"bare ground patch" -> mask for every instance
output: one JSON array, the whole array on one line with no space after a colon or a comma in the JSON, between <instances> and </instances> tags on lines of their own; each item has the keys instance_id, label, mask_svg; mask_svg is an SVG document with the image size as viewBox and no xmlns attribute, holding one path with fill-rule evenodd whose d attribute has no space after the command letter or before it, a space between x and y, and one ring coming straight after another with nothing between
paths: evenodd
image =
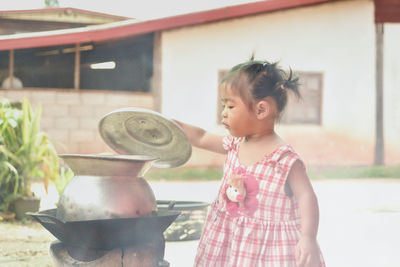
<instances>
[{"instance_id":1,"label":"bare ground patch","mask_svg":"<svg viewBox=\"0 0 400 267\"><path fill-rule=\"evenodd\" d=\"M29 221L20 222L16 221L10 222L0 222L0 266L15 267L30 267L32 266L49 267L54 265L49 254L49 249L50 243L56 239L45 229L37 222Z\"/></svg>"}]
</instances>

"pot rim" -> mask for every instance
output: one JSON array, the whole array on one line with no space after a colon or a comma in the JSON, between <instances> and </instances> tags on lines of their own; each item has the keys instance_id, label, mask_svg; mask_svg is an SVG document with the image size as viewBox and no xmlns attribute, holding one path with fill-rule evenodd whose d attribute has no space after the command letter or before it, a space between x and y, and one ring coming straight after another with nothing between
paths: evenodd
<instances>
[{"instance_id":1,"label":"pot rim","mask_svg":"<svg viewBox=\"0 0 400 267\"><path fill-rule=\"evenodd\" d=\"M94 159L98 159L114 161L153 161L158 159L157 157L146 155L112 155L92 154L59 154L58 156L61 158L79 158Z\"/></svg>"}]
</instances>

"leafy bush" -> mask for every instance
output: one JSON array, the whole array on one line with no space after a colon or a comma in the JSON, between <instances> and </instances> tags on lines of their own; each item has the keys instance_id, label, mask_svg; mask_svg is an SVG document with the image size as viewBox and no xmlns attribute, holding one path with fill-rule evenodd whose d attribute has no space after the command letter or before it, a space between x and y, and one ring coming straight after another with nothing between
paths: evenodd
<instances>
[{"instance_id":1,"label":"leafy bush","mask_svg":"<svg viewBox=\"0 0 400 267\"><path fill-rule=\"evenodd\" d=\"M73 172L70 168L61 166L63 167L60 167L59 172L57 179L55 179L54 184L59 195L61 195L64 188L70 180L74 177L74 173Z\"/></svg>"},{"instance_id":2,"label":"leafy bush","mask_svg":"<svg viewBox=\"0 0 400 267\"><path fill-rule=\"evenodd\" d=\"M0 203L4 203L2 209L6 209L10 200L23 196L32 196L31 185L32 179L42 178L46 187L50 179L54 180L58 176L59 164L59 160L55 149L45 132L40 130L41 105L37 109L33 110L28 100L24 98L21 104L13 104L4 98L0 102Z\"/></svg>"}]
</instances>

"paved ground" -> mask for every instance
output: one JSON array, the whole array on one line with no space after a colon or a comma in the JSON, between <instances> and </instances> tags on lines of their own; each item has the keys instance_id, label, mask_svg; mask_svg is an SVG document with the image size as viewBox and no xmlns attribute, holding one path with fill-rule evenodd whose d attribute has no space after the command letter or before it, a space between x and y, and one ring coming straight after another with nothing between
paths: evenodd
<instances>
[{"instance_id":1,"label":"paved ground","mask_svg":"<svg viewBox=\"0 0 400 267\"><path fill-rule=\"evenodd\" d=\"M349 180L339 180L313 181L315 191L319 199L320 211L320 227L318 239L328 267L400 267L400 253L398 253L400 237L400 180L381 179ZM218 189L218 183L214 182L180 182L176 183L168 182L150 182L157 199L173 200L212 201ZM170 262L171 267L185 267L192 266L198 241L186 241L182 242L167 242L165 259ZM50 191L49 197L42 202L42 208L52 208L57 197L55 191ZM16 263L11 266L32 266L30 265L20 265Z\"/></svg>"},{"instance_id":2,"label":"paved ground","mask_svg":"<svg viewBox=\"0 0 400 267\"><path fill-rule=\"evenodd\" d=\"M400 255L399 251L400 235L400 180L382 180L366 179L364 180L330 180L313 182L314 189L319 199L320 211L320 225L318 239L328 267L400 267ZM197 200L211 201L216 194L218 183L151 183L157 199ZM197 241L167 243L165 258L174 266L180 267L191 266L196 251Z\"/></svg>"}]
</instances>

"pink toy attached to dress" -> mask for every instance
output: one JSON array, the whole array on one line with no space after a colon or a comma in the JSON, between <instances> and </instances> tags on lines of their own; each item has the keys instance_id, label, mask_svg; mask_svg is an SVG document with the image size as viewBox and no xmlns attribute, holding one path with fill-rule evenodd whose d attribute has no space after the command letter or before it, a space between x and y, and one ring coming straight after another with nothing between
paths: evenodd
<instances>
[{"instance_id":1,"label":"pink toy attached to dress","mask_svg":"<svg viewBox=\"0 0 400 267\"><path fill-rule=\"evenodd\" d=\"M258 206L258 201L256 197L259 190L259 185L257 181L254 176L247 174L245 169L242 167L238 167L232 174L230 179L225 187L225 192L224 197L227 202L226 207L228 213L232 216L238 216L243 213L251 216L256 210Z\"/></svg>"}]
</instances>

